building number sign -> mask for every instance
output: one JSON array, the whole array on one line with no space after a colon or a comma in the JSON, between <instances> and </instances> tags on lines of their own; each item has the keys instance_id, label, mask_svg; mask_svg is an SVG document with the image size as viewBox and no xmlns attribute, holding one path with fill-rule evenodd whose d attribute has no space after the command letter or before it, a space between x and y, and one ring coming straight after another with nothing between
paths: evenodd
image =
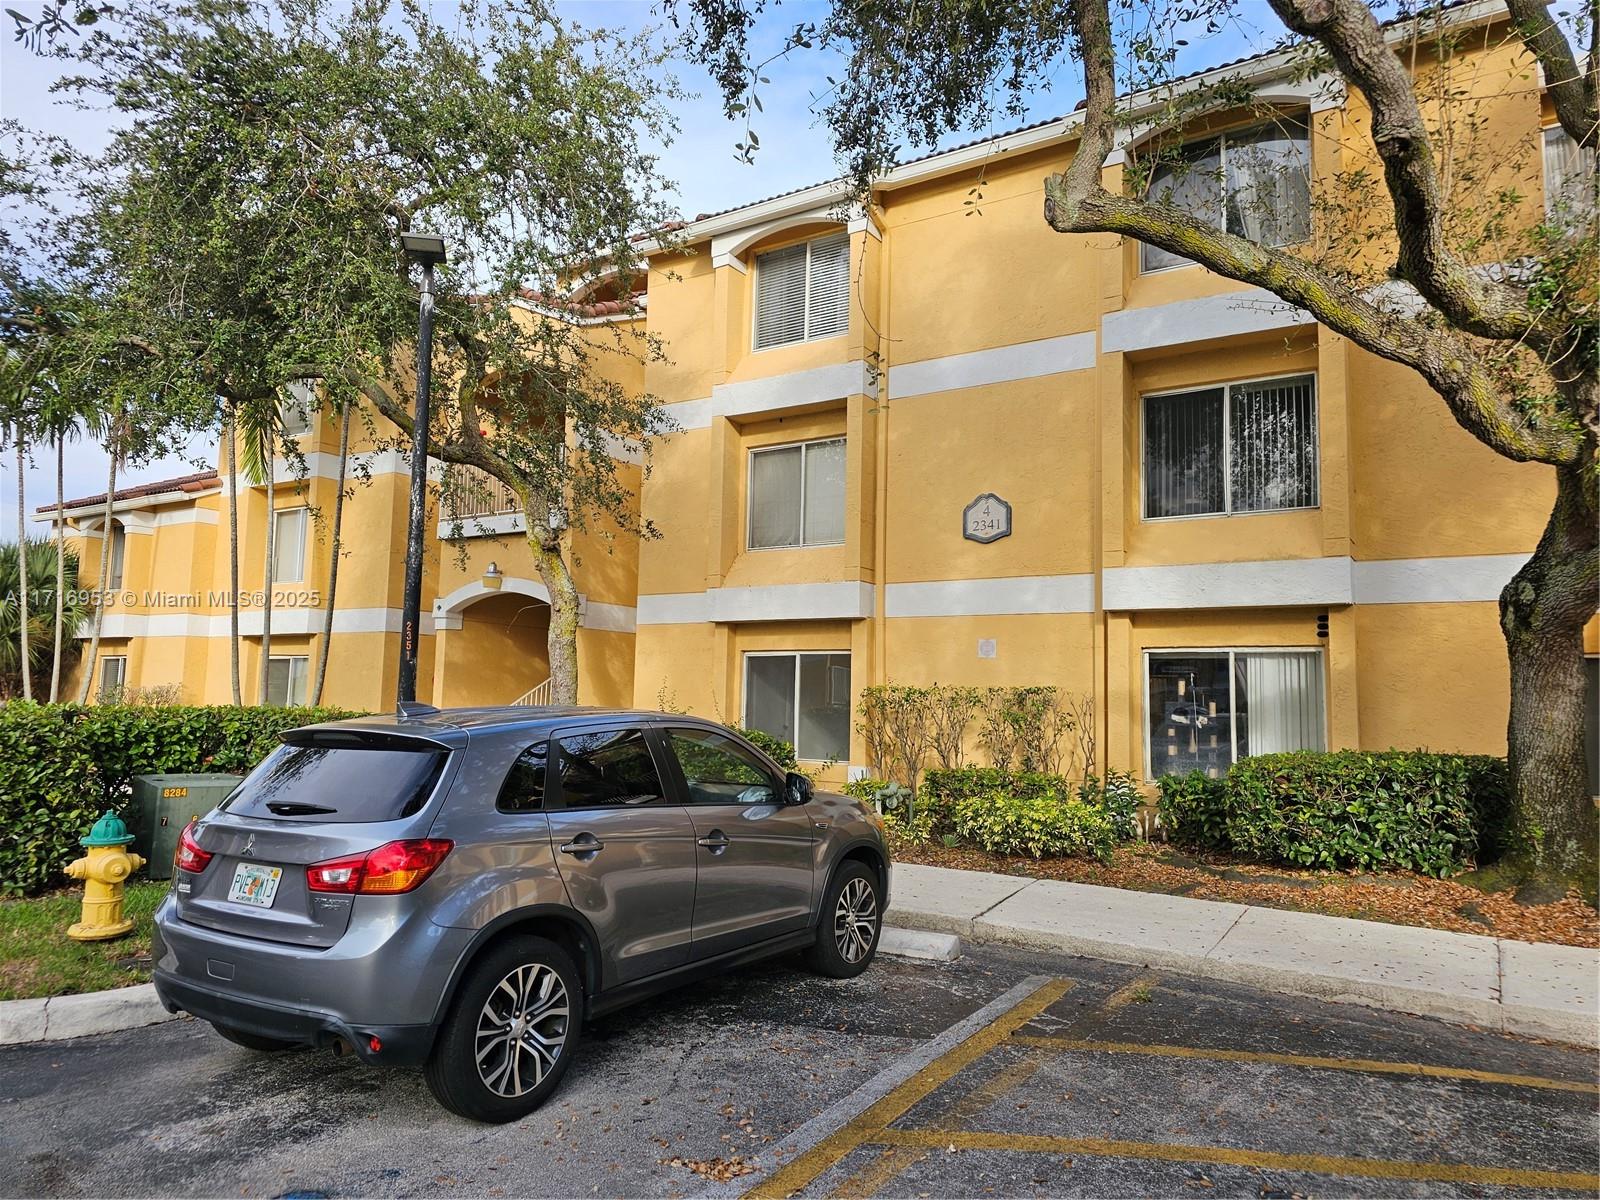
<instances>
[{"instance_id":1,"label":"building number sign","mask_svg":"<svg viewBox=\"0 0 1600 1200\"><path fill-rule=\"evenodd\" d=\"M1010 504L993 493L983 493L966 506L963 512L963 535L966 539L988 544L1010 535L1012 531L1012 510Z\"/></svg>"}]
</instances>

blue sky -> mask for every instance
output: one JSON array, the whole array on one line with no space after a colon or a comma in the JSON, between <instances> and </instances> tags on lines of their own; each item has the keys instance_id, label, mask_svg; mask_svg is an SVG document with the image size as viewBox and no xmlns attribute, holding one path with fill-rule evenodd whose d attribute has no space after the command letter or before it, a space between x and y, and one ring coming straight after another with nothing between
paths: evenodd
<instances>
[{"instance_id":1,"label":"blue sky","mask_svg":"<svg viewBox=\"0 0 1600 1200\"><path fill-rule=\"evenodd\" d=\"M743 128L724 119L719 96L706 73L691 62L679 64L680 80L696 96L675 105L681 130L663 153L663 173L676 183L679 207L686 216L728 208L829 178L835 173L828 134L817 123L812 104L836 66L804 51L800 56L774 63L765 72L772 82L760 90L764 109L757 126L763 148L752 166L735 161L733 147ZM73 110L48 97L48 87L60 73L56 63L34 55L11 40L7 17L0 47L0 113L36 129L68 137L84 149L105 145L109 134L106 114ZM1281 29L1262 0L1245 0L1237 24L1213 38L1193 37L1179 69L1187 70L1229 60L1269 44ZM584 24L639 28L664 24L652 0L565 0L557 5L564 16ZM772 53L795 23L821 17L827 5L809 0L787 0L755 31L754 47L761 58ZM66 484L69 496L89 494L104 488L105 458L89 445L70 448ZM1026 120L1044 119L1070 110L1082 94L1073 67L1059 70L1052 90L1031 95ZM0 464L0 539L11 539L15 526L15 482L13 461L9 453ZM54 462L45 453L27 474L29 508L54 501ZM190 460L179 457L145 465L127 472L129 483L197 470ZM209 439L196 438L187 452L203 466L213 465L215 446ZM9 6L29 14L42 8L35 0L10 0ZM967 140L979 130L951 135L950 143Z\"/></svg>"}]
</instances>

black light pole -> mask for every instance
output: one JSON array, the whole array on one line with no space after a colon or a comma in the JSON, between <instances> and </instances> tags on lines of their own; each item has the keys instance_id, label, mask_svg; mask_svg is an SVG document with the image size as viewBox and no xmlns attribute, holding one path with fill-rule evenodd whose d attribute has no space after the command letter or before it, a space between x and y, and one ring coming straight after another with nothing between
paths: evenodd
<instances>
[{"instance_id":1,"label":"black light pole","mask_svg":"<svg viewBox=\"0 0 1600 1200\"><path fill-rule=\"evenodd\" d=\"M417 233L401 233L401 244L408 257L422 267L413 443L410 472L409 509L402 621L402 652L398 675L397 702L415 702L423 560L427 465L427 439L430 415L433 296L433 268L445 261L445 244L440 236Z\"/></svg>"}]
</instances>

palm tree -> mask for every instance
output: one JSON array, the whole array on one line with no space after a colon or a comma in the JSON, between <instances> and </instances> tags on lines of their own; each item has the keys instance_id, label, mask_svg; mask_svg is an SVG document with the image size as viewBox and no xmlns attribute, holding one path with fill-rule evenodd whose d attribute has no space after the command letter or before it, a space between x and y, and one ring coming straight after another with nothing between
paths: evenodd
<instances>
[{"instance_id":1,"label":"palm tree","mask_svg":"<svg viewBox=\"0 0 1600 1200\"><path fill-rule=\"evenodd\" d=\"M282 423L282 410L277 395L271 395L236 408L234 419L241 436L246 472L253 483L265 483L266 529L263 581L262 634L258 676L258 704L265 706L268 701L272 603L276 533L275 504L275 456Z\"/></svg>"},{"instance_id":2,"label":"palm tree","mask_svg":"<svg viewBox=\"0 0 1600 1200\"><path fill-rule=\"evenodd\" d=\"M103 442L108 458L108 479L101 520L101 552L97 586L102 593L99 604L95 606L94 624L80 687L78 704L86 704L90 696L106 608L104 592L108 589L114 531L114 510L116 481L125 433L125 409L120 396L113 400L113 406L103 425Z\"/></svg>"},{"instance_id":3,"label":"palm tree","mask_svg":"<svg viewBox=\"0 0 1600 1200\"><path fill-rule=\"evenodd\" d=\"M19 545L27 545L26 507L27 428L20 411L13 425L17 475L17 537ZM29 637L29 580L23 579L16 594L18 609L19 660L22 699L32 701Z\"/></svg>"},{"instance_id":4,"label":"palm tree","mask_svg":"<svg viewBox=\"0 0 1600 1200\"><path fill-rule=\"evenodd\" d=\"M342 536L342 515L344 503L352 405L347 401L341 408L341 425L336 490L331 535L331 548L322 642L316 679L311 702L314 707L321 704L331 646Z\"/></svg>"},{"instance_id":5,"label":"palm tree","mask_svg":"<svg viewBox=\"0 0 1600 1200\"><path fill-rule=\"evenodd\" d=\"M225 448L229 496L230 573L229 579L230 649L230 672L232 701L235 707L242 706L240 666L239 593L238 461L237 451L238 427L236 402L229 398L225 403L223 438Z\"/></svg>"},{"instance_id":6,"label":"palm tree","mask_svg":"<svg viewBox=\"0 0 1600 1200\"><path fill-rule=\"evenodd\" d=\"M89 616L89 607L77 592L78 560L76 553L66 550L60 578L65 587L57 587L57 551L47 540L25 542L25 580L19 576L17 545L0 544L0 694L13 697L19 693L24 672L23 647L28 646L27 668L41 672L48 668L58 677L62 657L69 661L77 655L75 636ZM40 598L42 602L27 614L27 640L22 637L23 608L16 599L28 593ZM56 620L51 620L51 607L62 615ZM52 636L51 624L57 625L59 637ZM65 642L65 652L54 650Z\"/></svg>"}]
</instances>

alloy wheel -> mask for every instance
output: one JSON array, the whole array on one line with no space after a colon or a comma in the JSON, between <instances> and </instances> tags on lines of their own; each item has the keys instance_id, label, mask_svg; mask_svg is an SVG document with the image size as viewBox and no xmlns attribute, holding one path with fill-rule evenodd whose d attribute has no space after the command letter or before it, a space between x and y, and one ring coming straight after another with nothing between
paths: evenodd
<instances>
[{"instance_id":1,"label":"alloy wheel","mask_svg":"<svg viewBox=\"0 0 1600 1200\"><path fill-rule=\"evenodd\" d=\"M520 966L505 976L492 991L480 1014L475 1037L475 1058L480 1079L491 1092L506 1098L521 1097L538 1086L556 1063L566 1042L571 1007L566 987L555 970L541 962Z\"/></svg>"},{"instance_id":2,"label":"alloy wheel","mask_svg":"<svg viewBox=\"0 0 1600 1200\"><path fill-rule=\"evenodd\" d=\"M857 877L849 880L841 891L834 919L836 944L843 959L850 964L860 962L871 949L876 930L877 916L876 900L869 882L863 878Z\"/></svg>"}]
</instances>

